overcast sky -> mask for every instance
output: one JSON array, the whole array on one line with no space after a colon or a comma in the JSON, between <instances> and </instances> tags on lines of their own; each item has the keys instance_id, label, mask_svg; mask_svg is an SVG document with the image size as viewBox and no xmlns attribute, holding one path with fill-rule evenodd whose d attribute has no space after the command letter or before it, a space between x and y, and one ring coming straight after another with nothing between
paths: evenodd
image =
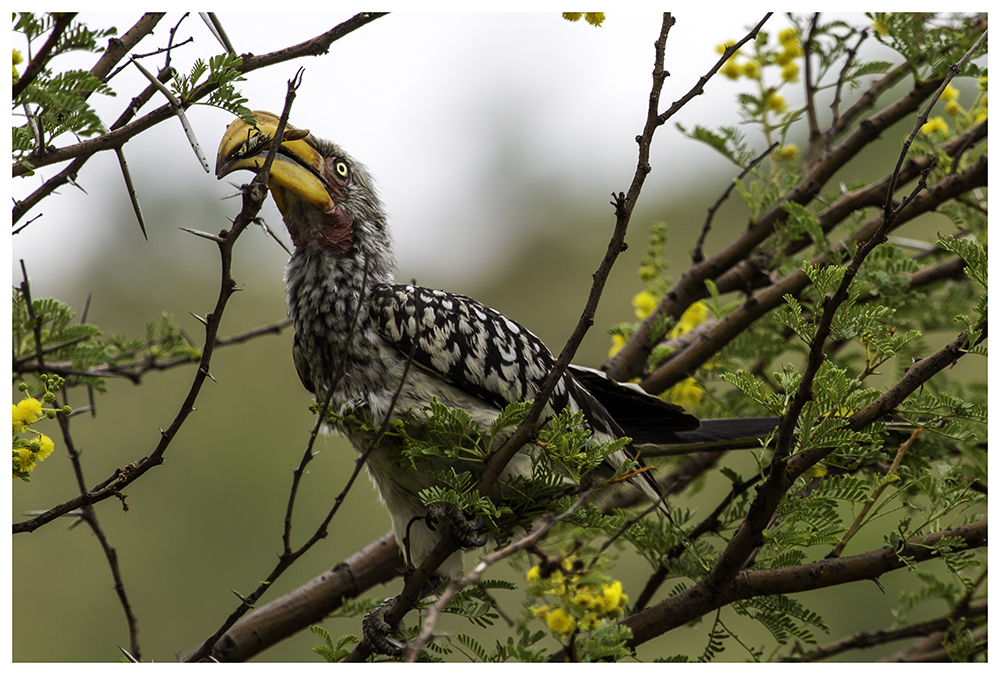
<instances>
[{"instance_id":1,"label":"overcast sky","mask_svg":"<svg viewBox=\"0 0 1000 675\"><path fill-rule=\"evenodd\" d=\"M335 43L327 56L300 59L252 73L240 86L252 109L282 110L287 80L302 66L306 71L293 110L292 123L337 142L372 171L391 217L401 270L433 269L443 276L485 272L504 262L505 243L518 234L518 200L524 185L578 193L584 207L606 209L610 192L627 189L636 161L635 135L641 131L660 14L610 12L602 27L564 21L557 12L540 13L398 13L384 17ZM103 236L135 236L139 230L107 221L110 205L124 201L121 176L112 152L89 161L79 180L87 195L68 186L29 215L45 215L15 238L14 258L32 256L45 246L47 261L68 272L94 262L87 252L100 245ZM176 121L169 121L124 146L141 200L162 189L166 177L175 199L204 194L220 197L233 189L202 170ZM685 93L717 59L716 44L741 37L764 14L749 10L742 12L678 12L668 43L662 108ZM237 52L263 54L312 38L348 18L351 14L220 14L220 18ZM668 125L657 136L652 163L658 186L681 192L695 184L702 170L723 165L701 146L683 139ZM687 126L735 123L733 97L740 85L717 76L706 93L675 118ZM194 59L221 51L196 13L184 20L177 35L196 41L175 51L173 65L184 71ZM144 83L135 68L128 68L110 82L119 96L90 98L104 118L113 121ZM198 105L187 113L211 163L229 113ZM83 13L80 18L94 28L114 25L124 32L140 14ZM166 45L168 32L182 15L171 13L135 51L142 54ZM14 196L27 194L58 167L14 182ZM773 34L788 24L784 15L774 15L767 26ZM150 223L152 240L174 224ZM270 202L263 213L275 226L281 221ZM97 57L84 54L77 67L89 68ZM145 59L150 71L162 64L162 56ZM157 97L141 113L162 104Z\"/></svg>"}]
</instances>

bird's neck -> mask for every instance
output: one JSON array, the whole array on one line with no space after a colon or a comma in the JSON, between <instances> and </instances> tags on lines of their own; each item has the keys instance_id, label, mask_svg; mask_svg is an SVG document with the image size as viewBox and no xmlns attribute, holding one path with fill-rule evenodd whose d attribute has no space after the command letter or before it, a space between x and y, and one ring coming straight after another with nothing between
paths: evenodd
<instances>
[{"instance_id":1,"label":"bird's neck","mask_svg":"<svg viewBox=\"0 0 1000 675\"><path fill-rule=\"evenodd\" d=\"M371 289L380 284L391 282L391 274L386 271L386 261L368 258L357 246L345 255L335 255L314 246L297 250L286 270L286 299L295 330L297 343L315 369L316 387L322 388L333 380L343 360L349 370L357 360L368 358L372 338L368 312Z\"/></svg>"}]
</instances>

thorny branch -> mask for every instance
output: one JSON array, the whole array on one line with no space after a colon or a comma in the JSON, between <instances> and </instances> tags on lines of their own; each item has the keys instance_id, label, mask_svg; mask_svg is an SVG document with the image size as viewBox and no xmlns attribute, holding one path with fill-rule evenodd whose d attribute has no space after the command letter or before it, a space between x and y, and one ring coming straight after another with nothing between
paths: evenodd
<instances>
[{"instance_id":1,"label":"thorny branch","mask_svg":"<svg viewBox=\"0 0 1000 675\"><path fill-rule=\"evenodd\" d=\"M593 323L598 302L613 264L625 247L624 242L631 214L649 170L649 146L655 131L662 123L657 115L660 92L667 74L663 67L665 45L669 31L675 21L670 13L665 13L655 47L653 78L645 127L639 139L639 156L637 168L627 195L620 193L614 197L616 224L607 252L597 271L582 316L559 356L554 367L543 383L525 420L487 461L476 487L481 494L487 495L510 460L531 438L549 398L564 374L584 336ZM386 613L385 622L395 626L416 603L422 590L441 564L460 547L450 531L441 540L421 566L410 575L394 606ZM363 642L347 657L346 662L365 661L371 653L368 645Z\"/></svg>"},{"instance_id":2,"label":"thorny branch","mask_svg":"<svg viewBox=\"0 0 1000 675\"><path fill-rule=\"evenodd\" d=\"M120 495L121 491L148 471L163 462L163 456L174 438L190 414L195 409L194 405L206 378L210 377L210 365L221 320L229 299L238 288L232 276L232 251L238 237L256 217L266 196L266 186L269 169L281 140L278 135L279 142L273 143L263 167L244 193L243 207L240 214L218 244L221 258L221 285L215 308L205 319L205 343L197 372L187 395L170 426L162 432L160 440L152 453L124 470L117 471L107 479L87 492L52 508L37 517L13 525L13 533L31 532L58 517L76 509L95 504L110 497Z\"/></svg>"}]
</instances>

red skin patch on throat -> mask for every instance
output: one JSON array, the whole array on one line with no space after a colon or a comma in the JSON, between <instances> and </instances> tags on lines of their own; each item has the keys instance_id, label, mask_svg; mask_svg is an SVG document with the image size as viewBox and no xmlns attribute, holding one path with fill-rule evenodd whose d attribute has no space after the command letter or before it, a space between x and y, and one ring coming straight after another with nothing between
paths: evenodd
<instances>
[{"instance_id":1,"label":"red skin patch on throat","mask_svg":"<svg viewBox=\"0 0 1000 675\"><path fill-rule=\"evenodd\" d=\"M323 227L318 236L318 243L321 249L329 250L338 255L343 255L349 252L352 248L354 231L352 221L346 217L342 219L338 219L337 225L327 225Z\"/></svg>"},{"instance_id":2,"label":"red skin patch on throat","mask_svg":"<svg viewBox=\"0 0 1000 675\"><path fill-rule=\"evenodd\" d=\"M326 214L326 221L315 234L315 243L320 248L338 255L345 255L352 249L354 236L353 220L338 210ZM299 229L290 227L289 229L296 250L301 250L308 242Z\"/></svg>"}]
</instances>

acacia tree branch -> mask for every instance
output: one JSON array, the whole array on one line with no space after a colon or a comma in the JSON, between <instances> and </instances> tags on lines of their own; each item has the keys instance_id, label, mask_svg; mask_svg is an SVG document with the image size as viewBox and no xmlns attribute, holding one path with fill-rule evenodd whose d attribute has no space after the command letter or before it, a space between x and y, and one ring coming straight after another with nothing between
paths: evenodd
<instances>
[{"instance_id":1,"label":"acacia tree branch","mask_svg":"<svg viewBox=\"0 0 1000 675\"><path fill-rule=\"evenodd\" d=\"M714 324L700 332L697 340L690 342L686 348L672 354L670 358L642 380L641 386L652 393L662 392L688 375L713 356L748 326L771 310L782 305L786 295L798 296L811 282L805 272L799 269L756 293L740 306ZM986 184L988 172L988 158L984 154L977 162L960 173L946 177L911 201L898 214L894 222L895 228L919 215L932 210L942 203L977 186ZM859 242L873 236L883 218L879 215L833 249L832 255L841 255ZM815 266L826 264L832 254L822 254L810 261Z\"/></svg>"},{"instance_id":2,"label":"acacia tree branch","mask_svg":"<svg viewBox=\"0 0 1000 675\"><path fill-rule=\"evenodd\" d=\"M112 496L120 496L122 490L150 470L163 462L163 456L183 424L194 409L194 405L206 378L210 377L209 369L221 320L229 299L237 290L237 285L232 276L232 251L238 237L256 217L267 194L267 179L272 161L280 144L280 136L276 136L263 166L243 194L243 208L230 229L221 234L218 244L221 260L221 285L215 308L205 319L205 344L196 374L187 395L169 428L161 433L160 441L150 455L130 465L124 470L116 470L114 474L97 486L82 494L50 509L36 517L13 525L13 533L31 532L58 517L76 509L96 504Z\"/></svg>"},{"instance_id":3,"label":"acacia tree branch","mask_svg":"<svg viewBox=\"0 0 1000 675\"><path fill-rule=\"evenodd\" d=\"M632 637L625 644L633 649L652 639L731 603L756 597L804 592L870 579L876 579L888 572L940 557L935 545L941 540L954 538L963 541L967 550L987 546L988 520L984 519L962 526L911 538L897 550L881 548L845 558L824 559L810 563L771 570L743 570L717 593L707 592L702 582L624 620L620 624L632 629ZM567 655L564 649L550 657L554 661L566 660Z\"/></svg>"},{"instance_id":4,"label":"acacia tree branch","mask_svg":"<svg viewBox=\"0 0 1000 675\"><path fill-rule=\"evenodd\" d=\"M142 117L104 135L52 151L28 156L24 161L34 169L102 151L111 150L122 146L132 138L174 115L174 107L169 102ZM367 24L385 15L385 13L360 13L329 31L300 44L260 56L245 54L241 65L236 68L240 73L248 73L265 67L305 56L317 56L325 54L333 42ZM197 88L181 103L184 110L219 88L218 83L205 83ZM12 177L28 174L29 169L15 162L12 166Z\"/></svg>"},{"instance_id":5,"label":"acacia tree branch","mask_svg":"<svg viewBox=\"0 0 1000 675\"><path fill-rule=\"evenodd\" d=\"M602 366L610 378L620 381L625 381L640 375L654 346L652 341L653 327L663 317L678 317L693 302L708 295L703 281L715 278L747 257L789 214L783 206L785 202L805 204L814 199L824 184L844 165L866 146L877 139L882 131L914 111L926 97L939 87L941 80L919 83L907 94L866 120L811 168L795 187L754 222L750 223L744 233L717 253L698 264L690 266L667 293L656 309L643 321L623 347Z\"/></svg>"},{"instance_id":6,"label":"acacia tree branch","mask_svg":"<svg viewBox=\"0 0 1000 675\"><path fill-rule=\"evenodd\" d=\"M16 100L19 95L43 72L50 59L55 55L54 50L63 34L70 26L78 13L61 13L55 20L50 34L44 45L31 59L23 74L12 84L12 100Z\"/></svg>"},{"instance_id":7,"label":"acacia tree branch","mask_svg":"<svg viewBox=\"0 0 1000 675\"><path fill-rule=\"evenodd\" d=\"M923 622L911 624L892 629L856 633L827 644L812 648L797 656L782 659L783 662L816 662L851 650L866 649L900 640L930 635L948 630L957 618L986 619L988 611L988 600L984 599L965 607L962 611L949 613L941 617Z\"/></svg>"},{"instance_id":8,"label":"acacia tree branch","mask_svg":"<svg viewBox=\"0 0 1000 675\"><path fill-rule=\"evenodd\" d=\"M163 15L150 13L145 15L119 39L112 41L108 49L91 70L91 74L104 83L109 76L110 69L119 61L143 38L150 33ZM48 180L25 199L16 201L12 213L12 224L16 223L34 206L63 184L75 181L79 171L91 155L86 155L77 158L64 169ZM153 95L156 90L151 84L138 96L132 99L127 109L109 129L114 130L126 124ZM167 65L158 72L159 82L166 82L171 75L168 52ZM83 92L82 97L87 98L92 92Z\"/></svg>"}]
</instances>

